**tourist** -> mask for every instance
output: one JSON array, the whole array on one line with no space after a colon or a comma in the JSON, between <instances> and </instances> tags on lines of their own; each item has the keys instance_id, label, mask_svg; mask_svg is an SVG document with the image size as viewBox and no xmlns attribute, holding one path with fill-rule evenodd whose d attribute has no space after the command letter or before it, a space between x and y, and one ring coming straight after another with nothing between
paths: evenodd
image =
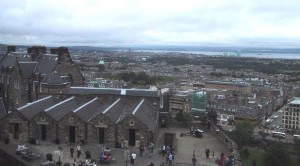
<instances>
[{"instance_id":1,"label":"tourist","mask_svg":"<svg viewBox=\"0 0 300 166\"><path fill-rule=\"evenodd\" d=\"M81 151L82 149L80 144L78 144L77 147L77 158L79 158L81 154Z\"/></svg>"},{"instance_id":2,"label":"tourist","mask_svg":"<svg viewBox=\"0 0 300 166\"><path fill-rule=\"evenodd\" d=\"M124 158L126 165L127 166L127 163L130 159L130 153L128 149L129 148L125 148L124 154Z\"/></svg>"},{"instance_id":3,"label":"tourist","mask_svg":"<svg viewBox=\"0 0 300 166\"><path fill-rule=\"evenodd\" d=\"M163 145L161 151L162 149L162 156L164 157L166 153L166 147L167 146Z\"/></svg>"},{"instance_id":4,"label":"tourist","mask_svg":"<svg viewBox=\"0 0 300 166\"><path fill-rule=\"evenodd\" d=\"M134 151L131 155L131 165L134 166L135 165L136 155Z\"/></svg>"},{"instance_id":5,"label":"tourist","mask_svg":"<svg viewBox=\"0 0 300 166\"><path fill-rule=\"evenodd\" d=\"M208 147L207 146L205 150L206 158L209 158L209 155L210 151Z\"/></svg>"},{"instance_id":6,"label":"tourist","mask_svg":"<svg viewBox=\"0 0 300 166\"><path fill-rule=\"evenodd\" d=\"M174 159L174 156L171 152L168 157L168 160L169 166L172 166L172 163Z\"/></svg>"},{"instance_id":7,"label":"tourist","mask_svg":"<svg viewBox=\"0 0 300 166\"><path fill-rule=\"evenodd\" d=\"M70 153L72 159L73 157L74 151L74 147L72 145L70 148Z\"/></svg>"},{"instance_id":8,"label":"tourist","mask_svg":"<svg viewBox=\"0 0 300 166\"><path fill-rule=\"evenodd\" d=\"M225 166L225 162L227 159L227 158L224 153L221 153L220 158L218 160L218 166Z\"/></svg>"}]
</instances>

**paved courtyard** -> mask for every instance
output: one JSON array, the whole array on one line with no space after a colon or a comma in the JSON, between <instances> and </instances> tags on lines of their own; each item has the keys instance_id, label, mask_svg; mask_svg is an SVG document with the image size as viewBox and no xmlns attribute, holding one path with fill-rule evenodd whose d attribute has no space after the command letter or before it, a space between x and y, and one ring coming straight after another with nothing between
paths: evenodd
<instances>
[{"instance_id":1,"label":"paved courtyard","mask_svg":"<svg viewBox=\"0 0 300 166\"><path fill-rule=\"evenodd\" d=\"M196 164L200 164L206 166L216 165L214 162L217 157L224 151L228 155L228 150L224 144L220 140L215 137L215 133L209 132L205 132L202 138L197 138L193 136L186 136L181 137L180 134L189 132L189 129L177 128L164 128L159 130L159 138L165 133L173 133L176 135L175 148L175 154L174 165L181 165L178 163L192 163L193 152L195 149L195 155L197 160ZM155 166L158 166L166 160L160 153L159 155L159 149L163 143L162 139L158 139L155 144L154 154L150 157L142 156L144 157L139 156L139 149L132 147L128 147L131 152L135 151L137 153L136 166L146 166L149 162L153 162ZM46 160L46 153L52 153L55 161L59 161L58 155L54 154L58 149L58 145L42 143L41 145L25 145L39 152L42 156L41 161L36 161L36 164L33 163L29 165L37 165L41 162ZM76 151L74 154L74 158L71 158L69 148L70 150L70 144L60 144L63 148L63 153L60 158L63 163L67 162L72 164L75 158L77 161L82 160L86 160L84 152L78 159L76 156ZM125 166L124 155L124 149L111 148L112 157L116 160L109 165L119 166ZM87 144L82 147L84 151L91 151L91 159L98 159L100 151L101 151L102 145L97 145ZM210 157L208 160L205 156L205 149L207 146L210 150ZM101 165L98 162L97 165ZM130 165L128 162L128 166Z\"/></svg>"}]
</instances>

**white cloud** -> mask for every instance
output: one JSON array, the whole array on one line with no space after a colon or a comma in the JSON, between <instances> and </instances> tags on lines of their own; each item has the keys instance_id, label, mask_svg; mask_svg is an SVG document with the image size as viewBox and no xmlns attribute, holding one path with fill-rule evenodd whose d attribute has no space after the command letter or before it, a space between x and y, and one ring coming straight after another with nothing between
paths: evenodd
<instances>
[{"instance_id":1,"label":"white cloud","mask_svg":"<svg viewBox=\"0 0 300 166\"><path fill-rule=\"evenodd\" d=\"M300 13L297 8L300 4L297 0L289 0L285 1L279 0L266 1L252 0L239 1L233 0L145 0L59 0L45 0L41 1L29 0L0 0L0 43L15 44L34 44L55 45L59 44L70 45L114 45L167 44L186 44L195 45L209 43L213 43L225 45L264 43L277 45L279 43L298 45L300 38L298 31L300 27Z\"/></svg>"}]
</instances>

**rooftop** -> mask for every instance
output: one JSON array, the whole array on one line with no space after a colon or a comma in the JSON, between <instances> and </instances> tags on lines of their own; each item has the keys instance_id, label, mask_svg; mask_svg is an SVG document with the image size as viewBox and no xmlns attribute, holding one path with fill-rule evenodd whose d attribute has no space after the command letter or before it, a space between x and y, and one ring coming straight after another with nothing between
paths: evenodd
<instances>
[{"instance_id":1,"label":"rooftop","mask_svg":"<svg viewBox=\"0 0 300 166\"><path fill-rule=\"evenodd\" d=\"M296 98L296 99L290 102L290 104L295 104L300 105L300 98Z\"/></svg>"}]
</instances>

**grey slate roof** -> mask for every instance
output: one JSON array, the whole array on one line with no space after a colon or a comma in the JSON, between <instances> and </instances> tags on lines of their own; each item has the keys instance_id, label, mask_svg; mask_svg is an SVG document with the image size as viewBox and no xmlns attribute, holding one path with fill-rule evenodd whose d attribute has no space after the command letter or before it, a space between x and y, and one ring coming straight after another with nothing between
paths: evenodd
<instances>
[{"instance_id":1,"label":"grey slate roof","mask_svg":"<svg viewBox=\"0 0 300 166\"><path fill-rule=\"evenodd\" d=\"M58 55L54 54L43 54L39 56L38 56L36 60L38 63L38 64L37 68L35 72L40 73L47 74L47 75L52 73L57 65L58 61L57 63Z\"/></svg>"},{"instance_id":2,"label":"grey slate roof","mask_svg":"<svg viewBox=\"0 0 300 166\"><path fill-rule=\"evenodd\" d=\"M117 124L117 123L119 119L121 115L122 117L122 114L126 114L128 109L127 110L127 105L123 100L119 98L118 100L117 100L107 108L103 111L103 114L107 116L113 123Z\"/></svg>"},{"instance_id":3,"label":"grey slate roof","mask_svg":"<svg viewBox=\"0 0 300 166\"><path fill-rule=\"evenodd\" d=\"M156 127L157 124L155 119L154 116L153 112L154 108L152 107L150 103L149 103L144 99L139 102L139 103L134 109L133 113L132 111L133 116L140 120L143 123L152 131L154 131Z\"/></svg>"},{"instance_id":4,"label":"grey slate roof","mask_svg":"<svg viewBox=\"0 0 300 166\"><path fill-rule=\"evenodd\" d=\"M50 74L47 74L43 81L41 81L45 84L55 84L55 85L59 84L63 84L66 82L63 82L63 81L59 75L55 72L54 72Z\"/></svg>"},{"instance_id":5,"label":"grey slate roof","mask_svg":"<svg viewBox=\"0 0 300 166\"><path fill-rule=\"evenodd\" d=\"M157 90L141 89L127 89L126 91L126 95L133 96L138 96L153 97L158 97L158 92Z\"/></svg>"},{"instance_id":6,"label":"grey slate roof","mask_svg":"<svg viewBox=\"0 0 300 166\"><path fill-rule=\"evenodd\" d=\"M62 82L67 83L71 83L72 81L70 76L61 76L60 79L61 77Z\"/></svg>"},{"instance_id":7,"label":"grey slate roof","mask_svg":"<svg viewBox=\"0 0 300 166\"><path fill-rule=\"evenodd\" d=\"M74 110L80 106L80 102L74 97L71 97L52 106L46 109L45 108L45 112L55 120L58 121L65 116L70 112L74 111Z\"/></svg>"},{"instance_id":8,"label":"grey slate roof","mask_svg":"<svg viewBox=\"0 0 300 166\"><path fill-rule=\"evenodd\" d=\"M104 111L107 106L108 105L104 105L104 103L97 97L93 99L77 108L77 109L73 111L75 114L85 122L88 122L89 120L103 111Z\"/></svg>"},{"instance_id":9,"label":"grey slate roof","mask_svg":"<svg viewBox=\"0 0 300 166\"><path fill-rule=\"evenodd\" d=\"M13 67L15 63L17 58L18 58L19 63L20 62L30 62L31 60L31 56L27 54L19 52L10 52L12 53L8 53L7 56L5 56L1 62L1 66L6 67Z\"/></svg>"},{"instance_id":10,"label":"grey slate roof","mask_svg":"<svg viewBox=\"0 0 300 166\"><path fill-rule=\"evenodd\" d=\"M33 102L29 103L23 106L18 108L17 110L24 116L29 120L30 119L36 115L40 112L53 105L57 103L57 101L54 97L50 96L43 98Z\"/></svg>"},{"instance_id":11,"label":"grey slate roof","mask_svg":"<svg viewBox=\"0 0 300 166\"><path fill-rule=\"evenodd\" d=\"M228 85L231 86L244 87L248 86L251 84L244 82L232 82L218 81L208 81L204 83L211 84Z\"/></svg>"},{"instance_id":12,"label":"grey slate roof","mask_svg":"<svg viewBox=\"0 0 300 166\"><path fill-rule=\"evenodd\" d=\"M35 70L37 66L37 62L19 62L19 66L22 78L28 78L32 76L32 74Z\"/></svg>"},{"instance_id":13,"label":"grey slate roof","mask_svg":"<svg viewBox=\"0 0 300 166\"><path fill-rule=\"evenodd\" d=\"M0 120L7 116L7 112L4 105L3 100L4 99L0 98Z\"/></svg>"},{"instance_id":14,"label":"grey slate roof","mask_svg":"<svg viewBox=\"0 0 300 166\"><path fill-rule=\"evenodd\" d=\"M141 89L126 89L108 88L99 88L81 87L71 87L65 91L67 92L65 93L72 94L106 94L125 95L134 96L153 97L160 97L158 96L158 92L157 90Z\"/></svg>"}]
</instances>

